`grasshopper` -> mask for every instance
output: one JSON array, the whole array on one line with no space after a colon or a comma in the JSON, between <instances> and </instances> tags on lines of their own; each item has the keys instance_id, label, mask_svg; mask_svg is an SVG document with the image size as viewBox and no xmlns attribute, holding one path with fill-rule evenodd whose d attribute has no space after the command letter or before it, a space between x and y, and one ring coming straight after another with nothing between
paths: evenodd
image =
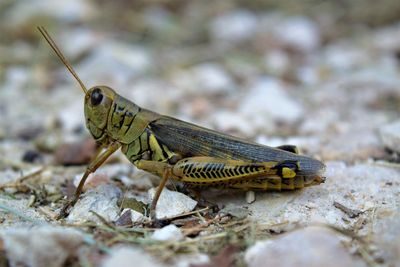
<instances>
[{"instance_id":1,"label":"grasshopper","mask_svg":"<svg viewBox=\"0 0 400 267\"><path fill-rule=\"evenodd\" d=\"M76 190L74 198L62 210L60 216L65 217L69 208L77 201L82 191L83 186L89 174L94 172L118 149L138 168L157 175L162 178L154 196L150 208L151 219L155 217L155 210L159 197L169 178L179 181L192 186L228 188L247 190L292 190L322 183L325 179L322 175L326 166L321 162L308 156L300 155L296 147L292 145L286 145L274 148L251 142L205 128L171 117L162 115L140 107L134 103L118 94L112 88L102 85L87 89L49 34L42 26L37 28L62 62L77 81L85 95L84 110L86 126L92 136L101 148L99 152L87 167Z\"/></svg>"}]
</instances>

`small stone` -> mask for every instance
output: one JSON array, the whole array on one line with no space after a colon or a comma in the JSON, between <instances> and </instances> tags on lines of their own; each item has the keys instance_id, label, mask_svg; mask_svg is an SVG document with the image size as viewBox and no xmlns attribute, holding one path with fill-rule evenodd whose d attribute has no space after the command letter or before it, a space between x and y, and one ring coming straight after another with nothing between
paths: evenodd
<instances>
[{"instance_id":1,"label":"small stone","mask_svg":"<svg viewBox=\"0 0 400 267\"><path fill-rule=\"evenodd\" d=\"M39 151L51 153L58 149L60 145L63 141L57 133L53 132L49 133L46 133L38 137L34 142L35 146Z\"/></svg>"},{"instance_id":2,"label":"small stone","mask_svg":"<svg viewBox=\"0 0 400 267\"><path fill-rule=\"evenodd\" d=\"M90 173L83 187L83 189L84 191L90 188L95 188L102 184L106 184L110 183L110 180L108 176L100 172L99 173L95 172L97 173ZM77 188L82 178L84 173L82 173L75 176L73 181L73 185Z\"/></svg>"},{"instance_id":3,"label":"small stone","mask_svg":"<svg viewBox=\"0 0 400 267\"><path fill-rule=\"evenodd\" d=\"M249 216L250 211L247 209L240 206L238 206L234 204L229 204L221 210L220 211L219 213L222 215L229 215L236 218L237 219L242 220L240 219L244 219Z\"/></svg>"},{"instance_id":4,"label":"small stone","mask_svg":"<svg viewBox=\"0 0 400 267\"><path fill-rule=\"evenodd\" d=\"M129 162L120 163L108 164L102 165L100 169L99 168L99 173L101 173L111 178L112 179L117 179L121 176L131 176L137 172L138 170ZM122 156L126 161L126 158L123 154ZM126 186L132 186L132 184L130 184Z\"/></svg>"},{"instance_id":5,"label":"small stone","mask_svg":"<svg viewBox=\"0 0 400 267\"><path fill-rule=\"evenodd\" d=\"M246 202L249 204L253 203L256 200L255 193L254 191L247 191L246 194Z\"/></svg>"},{"instance_id":6,"label":"small stone","mask_svg":"<svg viewBox=\"0 0 400 267\"><path fill-rule=\"evenodd\" d=\"M257 19L255 15L250 12L246 10L237 10L232 12L217 16L216 19L211 22L210 29L210 33L213 39L219 40L223 40L229 42L238 42L250 39L253 35L257 28Z\"/></svg>"},{"instance_id":7,"label":"small stone","mask_svg":"<svg viewBox=\"0 0 400 267\"><path fill-rule=\"evenodd\" d=\"M130 210L131 212L131 218L132 222L139 222L143 220L145 218L142 213L138 212L134 210Z\"/></svg>"},{"instance_id":8,"label":"small stone","mask_svg":"<svg viewBox=\"0 0 400 267\"><path fill-rule=\"evenodd\" d=\"M395 151L399 153L400 153L400 121L397 121L383 126L379 129L381 138L385 146L391 150Z\"/></svg>"},{"instance_id":9,"label":"small stone","mask_svg":"<svg viewBox=\"0 0 400 267\"><path fill-rule=\"evenodd\" d=\"M55 154L54 159L56 163L66 166L75 165L80 165L89 163L96 153L97 149L96 144L94 140L90 138L80 142L70 143L65 144L58 148Z\"/></svg>"},{"instance_id":10,"label":"small stone","mask_svg":"<svg viewBox=\"0 0 400 267\"><path fill-rule=\"evenodd\" d=\"M19 228L11 228L0 232L1 239L3 240L4 246L10 266L28 266L32 267L47 266L64 266L67 260L77 256L78 250L84 239L83 235L78 231L74 229L69 229L64 227L42 226L41 227Z\"/></svg>"},{"instance_id":11,"label":"small stone","mask_svg":"<svg viewBox=\"0 0 400 267\"><path fill-rule=\"evenodd\" d=\"M45 190L48 195L55 195L59 193L59 187L54 185L48 184L46 184L43 186ZM43 174L42 177L45 177ZM46 176L46 173L45 174Z\"/></svg>"},{"instance_id":12,"label":"small stone","mask_svg":"<svg viewBox=\"0 0 400 267\"><path fill-rule=\"evenodd\" d=\"M26 141L30 141L33 140L41 134L43 133L43 128L40 126L35 126L37 127L33 127L23 128L19 129L17 133L16 134L18 137Z\"/></svg>"},{"instance_id":13,"label":"small stone","mask_svg":"<svg viewBox=\"0 0 400 267\"><path fill-rule=\"evenodd\" d=\"M151 5L143 10L143 22L149 32L152 32L152 34L156 34L162 38L168 38L160 40L170 40L177 37L180 34L176 32L181 30L180 26L181 27L185 27L179 23L177 24L176 18L172 11L167 8L160 5Z\"/></svg>"},{"instance_id":14,"label":"small stone","mask_svg":"<svg viewBox=\"0 0 400 267\"><path fill-rule=\"evenodd\" d=\"M299 81L303 83L305 85L311 86L312 85L316 85L319 81L319 74L317 69L313 67L309 66L304 66L306 67L299 68L296 75Z\"/></svg>"},{"instance_id":15,"label":"small stone","mask_svg":"<svg viewBox=\"0 0 400 267\"><path fill-rule=\"evenodd\" d=\"M192 254L188 254L184 253L186 254L176 254L174 257L174 266L179 267L206 267L211 266L213 265L209 265L210 261L209 255L205 254L196 253Z\"/></svg>"},{"instance_id":16,"label":"small stone","mask_svg":"<svg viewBox=\"0 0 400 267\"><path fill-rule=\"evenodd\" d=\"M23 154L22 159L22 161L29 163L35 163L39 162L43 159L42 155L38 152L34 150L28 150Z\"/></svg>"},{"instance_id":17,"label":"small stone","mask_svg":"<svg viewBox=\"0 0 400 267\"><path fill-rule=\"evenodd\" d=\"M194 200L182 193L168 190L167 188L164 188L157 203L156 211L156 219L164 219L176 216L185 213L192 211L197 205L197 201ZM148 191L151 200L154 196L157 188L153 188Z\"/></svg>"},{"instance_id":18,"label":"small stone","mask_svg":"<svg viewBox=\"0 0 400 267\"><path fill-rule=\"evenodd\" d=\"M209 62L196 65L186 70L179 70L172 73L172 81L175 86L183 89L180 91L185 91L189 92L193 94L204 94L204 93L217 95L220 94L226 94L236 89L235 83L229 74L225 70L222 66L216 63Z\"/></svg>"},{"instance_id":19,"label":"small stone","mask_svg":"<svg viewBox=\"0 0 400 267\"><path fill-rule=\"evenodd\" d=\"M93 18L93 16L96 12L94 6L90 2L74 0L63 3L61 2L56 2L49 0L34 2L29 5L25 5L23 1L15 5L8 11L7 16L8 19L6 19L8 27L17 28L23 27L24 24L28 24L27 26L34 21L34 18L47 17L52 18L56 18L60 21L69 22L77 22L83 20L87 21L89 18Z\"/></svg>"},{"instance_id":20,"label":"small stone","mask_svg":"<svg viewBox=\"0 0 400 267\"><path fill-rule=\"evenodd\" d=\"M220 131L227 133L234 133L234 134L238 132L247 136L253 136L255 133L255 127L248 119L248 118L239 113L235 112L221 111L216 111L213 115L211 119L212 124L214 124L216 128Z\"/></svg>"},{"instance_id":21,"label":"small stone","mask_svg":"<svg viewBox=\"0 0 400 267\"><path fill-rule=\"evenodd\" d=\"M400 243L400 223L398 219L400 215L400 209L384 211L379 212L377 217L380 218L374 225L374 233L373 238L374 244L378 245L378 249L381 254L385 260L386 266L397 266L399 261Z\"/></svg>"},{"instance_id":22,"label":"small stone","mask_svg":"<svg viewBox=\"0 0 400 267\"><path fill-rule=\"evenodd\" d=\"M283 76L288 70L291 65L290 64L290 60L288 54L281 50L272 50L267 52L264 56L264 63L268 71L276 75Z\"/></svg>"},{"instance_id":23,"label":"small stone","mask_svg":"<svg viewBox=\"0 0 400 267\"><path fill-rule=\"evenodd\" d=\"M80 223L90 221L94 222L99 223L101 222L99 218L90 211L93 211L99 215L104 219L109 222L114 221L118 218L119 212L119 208L116 202L121 198L122 194L121 190L117 187L113 185L101 185L96 188L85 193L78 201L72 209L67 219L70 222Z\"/></svg>"},{"instance_id":24,"label":"small stone","mask_svg":"<svg viewBox=\"0 0 400 267\"><path fill-rule=\"evenodd\" d=\"M171 224L155 231L154 232L151 237L152 239L162 241L178 241L182 239L184 237L181 231L178 227L173 224Z\"/></svg>"},{"instance_id":25,"label":"small stone","mask_svg":"<svg viewBox=\"0 0 400 267\"><path fill-rule=\"evenodd\" d=\"M320 42L320 35L318 25L313 21L305 17L292 17L275 26L276 28L275 33L280 41L284 44L290 47L300 51L307 52L312 52L319 46Z\"/></svg>"},{"instance_id":26,"label":"small stone","mask_svg":"<svg viewBox=\"0 0 400 267\"><path fill-rule=\"evenodd\" d=\"M368 210L376 207L376 205L371 201L365 201L363 204L363 208L364 210Z\"/></svg>"},{"instance_id":27,"label":"small stone","mask_svg":"<svg viewBox=\"0 0 400 267\"><path fill-rule=\"evenodd\" d=\"M347 73L352 70L358 67L365 66L367 62L371 59L368 51L357 46L353 46L346 43L339 43L337 44L333 44L327 47L324 51L323 59L328 66L333 70L340 73Z\"/></svg>"},{"instance_id":28,"label":"small stone","mask_svg":"<svg viewBox=\"0 0 400 267\"><path fill-rule=\"evenodd\" d=\"M127 98L133 101L141 106L151 109L156 109L164 112L170 110L172 105L175 103L183 103L178 100L183 98L184 90L180 90L180 88L175 87L173 81L171 84L168 80L158 79L153 78L139 78L135 80L135 83L129 85L128 90L126 93ZM151 95L163 95L163 100L161 102ZM177 77L176 80L179 85L181 77ZM180 73L187 73L182 71L177 71ZM186 80L183 84L189 84ZM164 93L168 90L168 94ZM153 94L149 94L150 91Z\"/></svg>"},{"instance_id":29,"label":"small stone","mask_svg":"<svg viewBox=\"0 0 400 267\"><path fill-rule=\"evenodd\" d=\"M219 65L215 63L204 63L194 67L191 71L192 71L194 79L194 83L201 87L201 91L204 91L210 93L226 93L232 91L235 87L233 82L231 78L225 70Z\"/></svg>"},{"instance_id":30,"label":"small stone","mask_svg":"<svg viewBox=\"0 0 400 267\"><path fill-rule=\"evenodd\" d=\"M119 220L122 218L130 217L129 218L129 223L131 223L139 222L143 220L145 218L143 214L139 212L132 209L127 208L122 211L121 215L118 220ZM127 225L128 223L124 224L121 222L120 226L121 225Z\"/></svg>"},{"instance_id":31,"label":"small stone","mask_svg":"<svg viewBox=\"0 0 400 267\"><path fill-rule=\"evenodd\" d=\"M131 215L131 211L126 209L125 208L123 212L122 212L120 217L115 221L115 225L118 226L127 226L132 225Z\"/></svg>"},{"instance_id":32,"label":"small stone","mask_svg":"<svg viewBox=\"0 0 400 267\"><path fill-rule=\"evenodd\" d=\"M283 267L296 266L300 267L305 266L326 266L330 267L337 266L366 266L365 263L355 259L351 255L341 243L342 237L332 230L321 227L309 227L304 229L294 231L274 239L263 241L259 241L245 252L245 262L250 267L258 267L279 266Z\"/></svg>"},{"instance_id":33,"label":"small stone","mask_svg":"<svg viewBox=\"0 0 400 267\"><path fill-rule=\"evenodd\" d=\"M114 41L112 42L105 42L93 49L90 54L77 68L77 70L80 75L82 80L88 80L96 76L98 84L114 84L116 88L125 86L129 83L129 79L150 69L152 65L152 60L151 55L145 46L131 45L121 42Z\"/></svg>"},{"instance_id":34,"label":"small stone","mask_svg":"<svg viewBox=\"0 0 400 267\"><path fill-rule=\"evenodd\" d=\"M61 125L63 130L69 132L73 132L84 125L84 110L80 101L76 101L70 102L66 100L57 110L56 119L60 124ZM62 89L65 90L71 89L69 88L65 88L67 89Z\"/></svg>"},{"instance_id":35,"label":"small stone","mask_svg":"<svg viewBox=\"0 0 400 267\"><path fill-rule=\"evenodd\" d=\"M97 46L100 43L104 41L102 37L99 33L95 31L91 31L90 28L82 27L76 27L78 28L65 29L67 30L57 33L59 42L63 44L63 52L69 60L74 60L78 58Z\"/></svg>"},{"instance_id":36,"label":"small stone","mask_svg":"<svg viewBox=\"0 0 400 267\"><path fill-rule=\"evenodd\" d=\"M278 80L271 77L264 77L257 81L243 100L239 108L242 113L248 117L250 122L256 118L264 118L264 122L268 125L268 119L278 121L282 121L288 123L293 123L303 115L304 111L301 105L292 99L284 90L284 84ZM265 123L263 128L265 129Z\"/></svg>"},{"instance_id":37,"label":"small stone","mask_svg":"<svg viewBox=\"0 0 400 267\"><path fill-rule=\"evenodd\" d=\"M384 28L382 28L376 31L373 37L372 42L376 48L382 51L386 51L393 52L399 51L400 47L400 23L396 23Z\"/></svg>"},{"instance_id":38,"label":"small stone","mask_svg":"<svg viewBox=\"0 0 400 267\"><path fill-rule=\"evenodd\" d=\"M116 267L114 266L123 267L128 267L132 266L139 267L145 267L149 266L158 267L166 266L160 263L154 258L142 250L138 248L132 247L116 247L118 248L113 248L109 255L103 261L100 266L105 267Z\"/></svg>"},{"instance_id":39,"label":"small stone","mask_svg":"<svg viewBox=\"0 0 400 267\"><path fill-rule=\"evenodd\" d=\"M0 204L2 207L0 214L1 226L0 230L8 227L30 226L33 224L46 224L46 219L44 215L36 210L36 209L29 206L29 202L28 195L26 199L12 199L8 197L0 196ZM4 190L7 193L11 195L15 193L15 189L12 190L14 191ZM5 212L8 208L16 212L15 214L11 212ZM0 178L4 173L5 172L0 172ZM23 217L20 216L22 213Z\"/></svg>"},{"instance_id":40,"label":"small stone","mask_svg":"<svg viewBox=\"0 0 400 267\"><path fill-rule=\"evenodd\" d=\"M122 182L126 187L134 188L141 191L146 191L153 187L153 185L149 176L145 175L136 175L133 180L131 177L124 175L122 175L118 177L118 180Z\"/></svg>"}]
</instances>

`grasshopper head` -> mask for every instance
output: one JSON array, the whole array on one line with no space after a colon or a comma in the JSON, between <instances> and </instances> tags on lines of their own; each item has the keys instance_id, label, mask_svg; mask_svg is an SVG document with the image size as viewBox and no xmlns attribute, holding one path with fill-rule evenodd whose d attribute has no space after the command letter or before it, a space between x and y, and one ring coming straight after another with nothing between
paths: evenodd
<instances>
[{"instance_id":1,"label":"grasshopper head","mask_svg":"<svg viewBox=\"0 0 400 267\"><path fill-rule=\"evenodd\" d=\"M87 91L85 95L84 111L85 115L86 123L87 127L96 140L102 136L98 136L103 133L107 124L108 116L110 110L113 104L116 94L114 90L106 86L94 86Z\"/></svg>"}]
</instances>

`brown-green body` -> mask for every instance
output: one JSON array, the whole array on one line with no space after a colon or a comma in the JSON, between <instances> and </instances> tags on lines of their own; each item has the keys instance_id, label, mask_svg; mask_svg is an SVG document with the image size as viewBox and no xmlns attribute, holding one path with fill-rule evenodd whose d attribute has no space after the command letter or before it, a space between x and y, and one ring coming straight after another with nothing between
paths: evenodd
<instances>
[{"instance_id":1,"label":"brown-green body","mask_svg":"<svg viewBox=\"0 0 400 267\"><path fill-rule=\"evenodd\" d=\"M323 169L323 164L316 160L277 148L272 148L249 142L169 117L160 115L140 107L115 93L112 89L105 86L98 86L89 90L85 103L85 113L87 127L95 139L104 146L112 142L118 142L121 146L121 150L131 162L138 167L162 176L165 168L171 168L170 177L190 185L199 186L227 187L245 189L276 190L290 190L320 183L321 179L320 174ZM100 90L107 99L104 104L107 108L91 105L90 100L90 92L96 89ZM96 124L92 118L100 117L107 118ZM260 171L254 172L255 168Z\"/></svg>"}]
</instances>

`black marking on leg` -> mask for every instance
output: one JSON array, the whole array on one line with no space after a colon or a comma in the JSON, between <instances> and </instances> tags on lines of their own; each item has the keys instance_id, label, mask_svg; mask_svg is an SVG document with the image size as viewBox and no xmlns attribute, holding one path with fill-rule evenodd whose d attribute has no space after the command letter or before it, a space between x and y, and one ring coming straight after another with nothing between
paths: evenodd
<instances>
[{"instance_id":1,"label":"black marking on leg","mask_svg":"<svg viewBox=\"0 0 400 267\"><path fill-rule=\"evenodd\" d=\"M212 167L213 169L213 164L211 163L207 163L204 168L204 171L207 172L211 171Z\"/></svg>"},{"instance_id":2,"label":"black marking on leg","mask_svg":"<svg viewBox=\"0 0 400 267\"><path fill-rule=\"evenodd\" d=\"M185 165L188 166L187 173L192 173L193 165L194 164L189 164Z\"/></svg>"},{"instance_id":3,"label":"black marking on leg","mask_svg":"<svg viewBox=\"0 0 400 267\"><path fill-rule=\"evenodd\" d=\"M236 176L240 176L240 175L238 171L238 167L235 167L232 169L235 175Z\"/></svg>"}]
</instances>

